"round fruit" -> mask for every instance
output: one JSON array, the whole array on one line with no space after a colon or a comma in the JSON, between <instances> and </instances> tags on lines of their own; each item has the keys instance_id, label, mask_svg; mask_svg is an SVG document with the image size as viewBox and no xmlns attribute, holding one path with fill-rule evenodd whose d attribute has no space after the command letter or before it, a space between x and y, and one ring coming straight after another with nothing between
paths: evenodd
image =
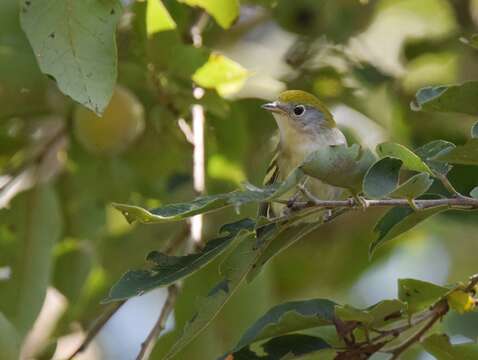
<instances>
[{"instance_id":1,"label":"round fruit","mask_svg":"<svg viewBox=\"0 0 478 360\"><path fill-rule=\"evenodd\" d=\"M125 88L118 85L115 89L113 95L109 104L101 117L84 107L78 105L75 110L73 116L75 137L84 148L91 153L97 155L116 155L126 150L143 131L145 123L143 106L132 92Z\"/></svg>"}]
</instances>

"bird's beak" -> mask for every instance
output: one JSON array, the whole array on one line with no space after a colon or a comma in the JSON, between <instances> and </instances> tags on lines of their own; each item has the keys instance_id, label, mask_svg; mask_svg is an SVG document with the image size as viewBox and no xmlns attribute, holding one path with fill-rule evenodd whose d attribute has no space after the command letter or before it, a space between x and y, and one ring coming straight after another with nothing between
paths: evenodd
<instances>
[{"instance_id":1,"label":"bird's beak","mask_svg":"<svg viewBox=\"0 0 478 360\"><path fill-rule=\"evenodd\" d=\"M285 110L280 106L281 105L276 102L270 102L272 103L267 103L262 105L261 107L266 110L268 111L277 113L282 112Z\"/></svg>"}]
</instances>

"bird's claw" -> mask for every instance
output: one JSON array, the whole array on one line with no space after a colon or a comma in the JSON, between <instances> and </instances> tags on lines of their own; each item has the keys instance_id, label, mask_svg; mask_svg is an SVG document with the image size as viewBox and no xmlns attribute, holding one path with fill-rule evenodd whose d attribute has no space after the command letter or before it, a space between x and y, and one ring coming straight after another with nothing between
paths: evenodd
<instances>
[{"instance_id":1,"label":"bird's claw","mask_svg":"<svg viewBox=\"0 0 478 360\"><path fill-rule=\"evenodd\" d=\"M368 209L369 205L369 204L368 200L361 196L357 195L355 196L354 197L355 203L359 209L363 210L364 211Z\"/></svg>"}]
</instances>

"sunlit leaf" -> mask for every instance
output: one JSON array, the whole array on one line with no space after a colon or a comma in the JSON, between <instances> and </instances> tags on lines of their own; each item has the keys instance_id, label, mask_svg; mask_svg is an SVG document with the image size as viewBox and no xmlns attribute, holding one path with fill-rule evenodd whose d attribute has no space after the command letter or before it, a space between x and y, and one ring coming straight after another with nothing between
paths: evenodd
<instances>
[{"instance_id":1,"label":"sunlit leaf","mask_svg":"<svg viewBox=\"0 0 478 360\"><path fill-rule=\"evenodd\" d=\"M473 138L463 145L456 147L448 151L440 153L436 158L436 160L447 162L454 164L473 165L478 165L478 138Z\"/></svg>"},{"instance_id":2,"label":"sunlit leaf","mask_svg":"<svg viewBox=\"0 0 478 360\"><path fill-rule=\"evenodd\" d=\"M432 216L447 210L448 206L440 206L419 211L415 211L411 208L407 207L395 207L386 212L384 216L379 221L374 228L374 233L377 233L377 238L370 243L369 254L372 255L376 250L387 242L406 232Z\"/></svg>"},{"instance_id":3,"label":"sunlit leaf","mask_svg":"<svg viewBox=\"0 0 478 360\"><path fill-rule=\"evenodd\" d=\"M156 33L163 31L171 30L175 29L177 25L162 2L162 0L148 0L147 3L146 24L148 37Z\"/></svg>"},{"instance_id":4,"label":"sunlit leaf","mask_svg":"<svg viewBox=\"0 0 478 360\"><path fill-rule=\"evenodd\" d=\"M409 314L412 314L425 309L439 300L450 291L448 288L436 285L425 281L414 279L398 279L398 298L402 301L407 304L407 310Z\"/></svg>"},{"instance_id":5,"label":"sunlit leaf","mask_svg":"<svg viewBox=\"0 0 478 360\"><path fill-rule=\"evenodd\" d=\"M101 1L81 1L67 0L58 2L54 0L38 0L36 1L25 1L20 15L22 27L25 32L32 46L41 70L55 78L61 91L95 112L100 113L104 110L110 99L116 82L117 64L116 44L115 39L116 26L122 12L122 7L119 1L115 0Z\"/></svg>"},{"instance_id":6,"label":"sunlit leaf","mask_svg":"<svg viewBox=\"0 0 478 360\"><path fill-rule=\"evenodd\" d=\"M250 73L239 64L223 55L216 53L212 53L207 62L194 73L192 77L193 81L204 88L215 89L221 96L226 97L239 91L243 86Z\"/></svg>"},{"instance_id":7,"label":"sunlit leaf","mask_svg":"<svg viewBox=\"0 0 478 360\"><path fill-rule=\"evenodd\" d=\"M478 105L475 100L478 95L478 81L470 81L462 84L459 84L447 86L435 86L422 88L417 92L414 106L412 106L412 110L420 110L434 112L447 112L462 113L476 116L478 113Z\"/></svg>"},{"instance_id":8,"label":"sunlit leaf","mask_svg":"<svg viewBox=\"0 0 478 360\"><path fill-rule=\"evenodd\" d=\"M335 302L324 299L313 299L302 301L294 301L275 306L266 313L253 324L243 335L237 344L231 352L235 353L258 341L273 337L284 335L291 332L333 324Z\"/></svg>"},{"instance_id":9,"label":"sunlit leaf","mask_svg":"<svg viewBox=\"0 0 478 360\"><path fill-rule=\"evenodd\" d=\"M424 349L438 360L474 360L478 358L478 344L475 342L471 342L452 345L447 335L443 334L433 334L422 341L422 345Z\"/></svg>"},{"instance_id":10,"label":"sunlit leaf","mask_svg":"<svg viewBox=\"0 0 478 360\"><path fill-rule=\"evenodd\" d=\"M452 293L448 294L447 298L450 308L456 311L460 314L464 314L465 312L469 312L475 310L475 301L471 294L461 289L455 289Z\"/></svg>"},{"instance_id":11,"label":"sunlit leaf","mask_svg":"<svg viewBox=\"0 0 478 360\"><path fill-rule=\"evenodd\" d=\"M414 171L427 173L433 175L432 171L424 161L418 156L410 150L404 146L400 144L394 143L384 143L377 145L376 152L382 157L390 157L394 158L399 159L403 162L403 166L408 169Z\"/></svg>"},{"instance_id":12,"label":"sunlit leaf","mask_svg":"<svg viewBox=\"0 0 478 360\"><path fill-rule=\"evenodd\" d=\"M121 204L112 204L115 208L122 212L129 222L138 221L142 223L158 223L181 220L199 214L231 206L240 206L252 202L263 202L270 198L275 191L274 188L261 189L257 188L252 188L242 191L236 191L229 193L199 197L189 203L180 203L167 205L156 209L149 210L136 206Z\"/></svg>"},{"instance_id":13,"label":"sunlit leaf","mask_svg":"<svg viewBox=\"0 0 478 360\"><path fill-rule=\"evenodd\" d=\"M357 143L349 147L345 145L326 146L308 156L300 168L308 175L319 179L328 184L348 189L358 194L361 190L362 180L366 172L376 159L369 149L362 149Z\"/></svg>"},{"instance_id":14,"label":"sunlit leaf","mask_svg":"<svg viewBox=\"0 0 478 360\"><path fill-rule=\"evenodd\" d=\"M151 252L146 259L154 265L150 270L136 270L128 271L112 288L108 296L103 302L107 302L123 300L135 296L140 295L155 288L169 285L192 274L205 266L226 250L236 241L240 238L243 232L252 231L254 227L254 222L249 219L245 219L223 226L220 233L225 233L224 236L208 241L205 247L200 252L183 256L170 256L157 252Z\"/></svg>"},{"instance_id":15,"label":"sunlit leaf","mask_svg":"<svg viewBox=\"0 0 478 360\"><path fill-rule=\"evenodd\" d=\"M352 306L348 305L344 305L342 306L337 306L335 309L335 313L338 318L343 321L355 321L366 324L370 324L373 320L373 316L365 310L356 309Z\"/></svg>"},{"instance_id":16,"label":"sunlit leaf","mask_svg":"<svg viewBox=\"0 0 478 360\"><path fill-rule=\"evenodd\" d=\"M366 196L372 198L383 198L392 192L398 187L399 175L402 164L402 161L398 159L387 157L384 158L376 162L367 172L363 181L363 190Z\"/></svg>"},{"instance_id":17,"label":"sunlit leaf","mask_svg":"<svg viewBox=\"0 0 478 360\"><path fill-rule=\"evenodd\" d=\"M202 8L212 16L217 22L220 26L226 29L230 27L239 14L239 0L178 0L190 6L197 6Z\"/></svg>"}]
</instances>

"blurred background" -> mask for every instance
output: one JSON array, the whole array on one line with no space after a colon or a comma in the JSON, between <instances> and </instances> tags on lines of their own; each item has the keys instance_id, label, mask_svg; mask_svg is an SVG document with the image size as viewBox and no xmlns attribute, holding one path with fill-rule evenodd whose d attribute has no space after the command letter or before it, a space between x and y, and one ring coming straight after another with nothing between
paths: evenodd
<instances>
[{"instance_id":1,"label":"blurred background","mask_svg":"<svg viewBox=\"0 0 478 360\"><path fill-rule=\"evenodd\" d=\"M205 108L206 192L211 194L235 190L244 181L260 186L270 157L275 122L259 105L286 89L302 89L314 93L330 107L350 140L372 147L388 139L414 148L437 138L463 144L476 117L411 112L410 105L416 91L423 86L478 80L478 52L466 43L478 26L478 0L294 0L241 0L240 17L228 31L221 28L211 19L203 28L203 48L192 47L188 31L201 12L174 0L162 0L178 27L147 31L145 21L148 1L123 1L125 9L118 26L118 86L102 121L58 91L55 82L40 72L32 50L20 27L18 0L0 1L0 327L20 308L26 309L22 359L64 359L81 341L84 331L105 308L100 303L114 282L128 269L143 267L146 253L160 249L182 231L184 224L130 225L109 204L119 202L150 207L193 199L192 148L177 123L190 124L190 105L197 102L192 95L191 75L207 61L211 49L225 55L247 70L247 79L227 89L207 90L200 102ZM380 249L370 260L367 246L374 237L372 230L381 210L370 210L365 213L355 212L323 227L275 258L255 281L239 290L211 326L177 359L215 359L237 341L247 327L273 305L295 299L322 297L364 307L382 299L396 297L396 279L412 277L443 284L461 281L477 271L478 237L478 214L441 214ZM104 328L93 345L76 359L133 359L159 312L166 293L161 289L129 301ZM217 267L220 259L186 280L173 315L151 358L160 360L193 313L197 297L205 294L219 278ZM442 325L456 342L478 337L478 314L461 315L450 315ZM206 215L203 238L213 238L222 223L256 214L253 206ZM470 166L455 166L449 177L459 190L467 194L478 182L478 168ZM411 349L403 359L430 359L427 355Z\"/></svg>"}]
</instances>

